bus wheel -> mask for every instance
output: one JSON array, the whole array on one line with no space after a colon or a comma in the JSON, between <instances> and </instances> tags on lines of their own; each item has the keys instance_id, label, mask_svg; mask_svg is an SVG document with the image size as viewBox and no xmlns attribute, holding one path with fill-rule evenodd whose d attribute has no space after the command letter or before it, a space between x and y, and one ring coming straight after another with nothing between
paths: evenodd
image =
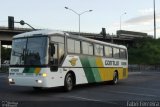
<instances>
[{"instance_id":1,"label":"bus wheel","mask_svg":"<svg viewBox=\"0 0 160 107\"><path fill-rule=\"evenodd\" d=\"M112 83L114 85L118 83L118 73L116 72L114 72Z\"/></svg>"},{"instance_id":2,"label":"bus wheel","mask_svg":"<svg viewBox=\"0 0 160 107\"><path fill-rule=\"evenodd\" d=\"M42 89L42 87L34 87L32 88L36 91L41 91Z\"/></svg>"},{"instance_id":3,"label":"bus wheel","mask_svg":"<svg viewBox=\"0 0 160 107\"><path fill-rule=\"evenodd\" d=\"M72 74L70 73L68 73L65 78L65 79L64 83L65 81L64 86L65 91L71 91L73 87L74 83Z\"/></svg>"}]
</instances>

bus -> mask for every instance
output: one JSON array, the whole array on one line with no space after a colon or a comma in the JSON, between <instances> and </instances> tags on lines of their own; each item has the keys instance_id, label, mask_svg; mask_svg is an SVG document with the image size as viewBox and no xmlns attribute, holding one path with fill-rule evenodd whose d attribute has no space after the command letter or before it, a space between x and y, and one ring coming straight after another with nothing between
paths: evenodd
<instances>
[{"instance_id":1,"label":"bus","mask_svg":"<svg viewBox=\"0 0 160 107\"><path fill-rule=\"evenodd\" d=\"M8 80L10 85L25 86L32 87L36 90L39 90L43 88L47 88L63 86L66 91L71 91L75 85L99 82L110 81L114 84L117 84L118 80L125 79L128 77L128 57L127 50L126 46L113 44L91 39L83 37L79 35L73 35L63 31L47 30L38 30L19 34L13 37L12 48Z\"/></svg>"}]
</instances>

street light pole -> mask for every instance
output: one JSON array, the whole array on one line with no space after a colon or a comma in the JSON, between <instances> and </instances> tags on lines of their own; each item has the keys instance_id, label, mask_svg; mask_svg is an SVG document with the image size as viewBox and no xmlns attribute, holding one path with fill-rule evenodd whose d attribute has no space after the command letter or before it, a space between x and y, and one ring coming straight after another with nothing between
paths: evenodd
<instances>
[{"instance_id":1,"label":"street light pole","mask_svg":"<svg viewBox=\"0 0 160 107\"><path fill-rule=\"evenodd\" d=\"M154 13L154 39L156 39L156 18L155 5L155 0L153 0Z\"/></svg>"},{"instance_id":2,"label":"street light pole","mask_svg":"<svg viewBox=\"0 0 160 107\"><path fill-rule=\"evenodd\" d=\"M20 23L21 25L25 25L25 24L32 28L33 30L37 30L29 24L22 20L19 22L13 22L16 23Z\"/></svg>"},{"instance_id":3,"label":"street light pole","mask_svg":"<svg viewBox=\"0 0 160 107\"><path fill-rule=\"evenodd\" d=\"M88 12L90 12L94 10L89 10L79 13L78 13L72 9L71 9L67 7L64 8L67 9L73 12L78 15L79 21L79 37L80 35L80 16L85 13Z\"/></svg>"},{"instance_id":4,"label":"street light pole","mask_svg":"<svg viewBox=\"0 0 160 107\"><path fill-rule=\"evenodd\" d=\"M128 13L126 13L126 12L120 15L120 31L121 29L122 17L122 16Z\"/></svg>"},{"instance_id":5,"label":"street light pole","mask_svg":"<svg viewBox=\"0 0 160 107\"><path fill-rule=\"evenodd\" d=\"M80 14L78 14L79 20L79 37L80 35Z\"/></svg>"}]
</instances>

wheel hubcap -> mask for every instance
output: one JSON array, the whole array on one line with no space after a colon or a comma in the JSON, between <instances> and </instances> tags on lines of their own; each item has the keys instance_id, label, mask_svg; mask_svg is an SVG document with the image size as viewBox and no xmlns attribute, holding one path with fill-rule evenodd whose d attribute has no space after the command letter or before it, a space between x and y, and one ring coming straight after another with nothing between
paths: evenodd
<instances>
[{"instance_id":1,"label":"wheel hubcap","mask_svg":"<svg viewBox=\"0 0 160 107\"><path fill-rule=\"evenodd\" d=\"M72 78L69 76L67 80L67 85L69 89L72 88Z\"/></svg>"},{"instance_id":2,"label":"wheel hubcap","mask_svg":"<svg viewBox=\"0 0 160 107\"><path fill-rule=\"evenodd\" d=\"M117 83L118 80L116 72L114 78L114 83Z\"/></svg>"}]
</instances>

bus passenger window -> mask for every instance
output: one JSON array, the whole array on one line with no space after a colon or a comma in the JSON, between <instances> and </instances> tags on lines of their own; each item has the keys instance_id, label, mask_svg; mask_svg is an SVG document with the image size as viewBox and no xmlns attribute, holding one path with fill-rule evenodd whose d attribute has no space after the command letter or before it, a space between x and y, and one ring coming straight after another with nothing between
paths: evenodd
<instances>
[{"instance_id":1,"label":"bus passenger window","mask_svg":"<svg viewBox=\"0 0 160 107\"><path fill-rule=\"evenodd\" d=\"M51 42L52 41L60 43L64 43L64 37L60 36L52 36L51 38Z\"/></svg>"},{"instance_id":2,"label":"bus passenger window","mask_svg":"<svg viewBox=\"0 0 160 107\"><path fill-rule=\"evenodd\" d=\"M75 46L74 44L75 48L74 46L75 50L75 53L80 53L80 41L76 41L75 39Z\"/></svg>"},{"instance_id":3,"label":"bus passenger window","mask_svg":"<svg viewBox=\"0 0 160 107\"><path fill-rule=\"evenodd\" d=\"M103 46L98 44L95 44L95 48L94 46L95 50L95 55L99 56L103 56Z\"/></svg>"},{"instance_id":4,"label":"bus passenger window","mask_svg":"<svg viewBox=\"0 0 160 107\"><path fill-rule=\"evenodd\" d=\"M93 44L90 44L89 42L88 47L88 53L89 55L93 55Z\"/></svg>"},{"instance_id":5,"label":"bus passenger window","mask_svg":"<svg viewBox=\"0 0 160 107\"><path fill-rule=\"evenodd\" d=\"M71 53L80 53L80 41L75 40L71 39L69 39L67 40L68 52Z\"/></svg>"},{"instance_id":6,"label":"bus passenger window","mask_svg":"<svg viewBox=\"0 0 160 107\"><path fill-rule=\"evenodd\" d=\"M113 57L115 58L119 58L119 53L120 53L118 48L113 48Z\"/></svg>"},{"instance_id":7,"label":"bus passenger window","mask_svg":"<svg viewBox=\"0 0 160 107\"><path fill-rule=\"evenodd\" d=\"M59 43L59 58L58 58L60 63L59 63L60 65L64 57L64 44L63 43Z\"/></svg>"},{"instance_id":8,"label":"bus passenger window","mask_svg":"<svg viewBox=\"0 0 160 107\"><path fill-rule=\"evenodd\" d=\"M58 65L58 51L57 50L58 50L58 44L52 44L50 45L50 63L51 65ZM51 47L54 47L54 48L51 48ZM53 50L53 49L55 49ZM54 52L53 52L54 51Z\"/></svg>"},{"instance_id":9,"label":"bus passenger window","mask_svg":"<svg viewBox=\"0 0 160 107\"><path fill-rule=\"evenodd\" d=\"M109 58L111 58L113 54L112 53L112 47L106 46L105 47L105 56Z\"/></svg>"},{"instance_id":10,"label":"bus passenger window","mask_svg":"<svg viewBox=\"0 0 160 107\"><path fill-rule=\"evenodd\" d=\"M73 39L69 39L67 40L68 52L70 53L74 53L75 52L74 45L74 40Z\"/></svg>"},{"instance_id":11,"label":"bus passenger window","mask_svg":"<svg viewBox=\"0 0 160 107\"><path fill-rule=\"evenodd\" d=\"M125 49L120 49L120 58L125 59L127 58L126 51Z\"/></svg>"},{"instance_id":12,"label":"bus passenger window","mask_svg":"<svg viewBox=\"0 0 160 107\"><path fill-rule=\"evenodd\" d=\"M87 42L82 42L82 53L84 54L88 54L88 46Z\"/></svg>"},{"instance_id":13,"label":"bus passenger window","mask_svg":"<svg viewBox=\"0 0 160 107\"><path fill-rule=\"evenodd\" d=\"M86 42L82 42L82 53L85 54L89 55L93 55L93 44Z\"/></svg>"}]
</instances>

